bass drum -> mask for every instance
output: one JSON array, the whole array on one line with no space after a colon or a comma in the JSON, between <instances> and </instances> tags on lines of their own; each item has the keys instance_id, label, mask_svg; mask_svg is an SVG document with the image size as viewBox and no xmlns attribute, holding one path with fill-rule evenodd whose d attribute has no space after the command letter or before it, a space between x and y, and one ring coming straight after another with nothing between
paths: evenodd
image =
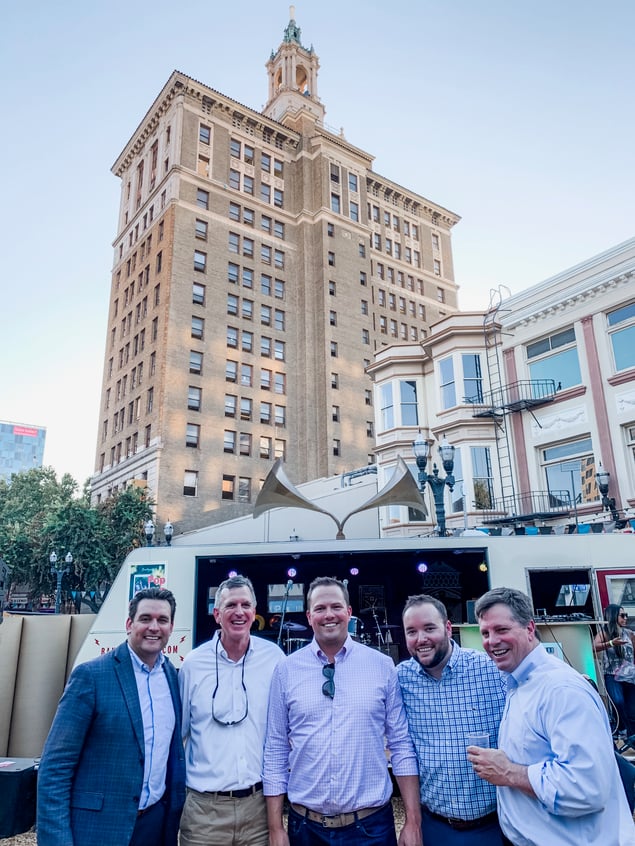
<instances>
[{"instance_id":1,"label":"bass drum","mask_svg":"<svg viewBox=\"0 0 635 846\"><path fill-rule=\"evenodd\" d=\"M351 616L348 623L348 633L354 640L361 641L362 637L363 623L359 617Z\"/></svg>"},{"instance_id":2,"label":"bass drum","mask_svg":"<svg viewBox=\"0 0 635 846\"><path fill-rule=\"evenodd\" d=\"M294 652L310 643L310 639L298 638L292 638L285 641L287 655Z\"/></svg>"}]
</instances>

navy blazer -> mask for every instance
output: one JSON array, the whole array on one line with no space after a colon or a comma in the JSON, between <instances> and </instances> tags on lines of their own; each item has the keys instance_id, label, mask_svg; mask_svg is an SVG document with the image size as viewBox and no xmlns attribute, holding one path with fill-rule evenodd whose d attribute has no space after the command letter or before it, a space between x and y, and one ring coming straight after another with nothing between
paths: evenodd
<instances>
[{"instance_id":1,"label":"navy blazer","mask_svg":"<svg viewBox=\"0 0 635 846\"><path fill-rule=\"evenodd\" d=\"M44 748L38 773L37 830L39 846L81 846L92 843L101 846L128 846L135 825L143 780L145 751L143 725L136 682L128 645L124 642L111 652L76 667L72 673L62 697ZM167 809L163 843L156 846L176 846L180 817L185 797L185 763L181 732L181 708L176 669L167 659L164 665L174 706L176 722L169 753L164 799Z\"/></svg>"}]
</instances>

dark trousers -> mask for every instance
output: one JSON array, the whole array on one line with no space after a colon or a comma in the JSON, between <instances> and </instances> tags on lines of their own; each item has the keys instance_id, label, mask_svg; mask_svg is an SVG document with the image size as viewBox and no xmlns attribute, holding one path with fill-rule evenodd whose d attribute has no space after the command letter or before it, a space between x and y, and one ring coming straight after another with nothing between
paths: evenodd
<instances>
[{"instance_id":1,"label":"dark trousers","mask_svg":"<svg viewBox=\"0 0 635 846\"><path fill-rule=\"evenodd\" d=\"M384 808L358 822L339 828L328 828L319 823L305 818L290 808L288 825L290 846L397 846L392 806L389 802Z\"/></svg>"},{"instance_id":2,"label":"dark trousers","mask_svg":"<svg viewBox=\"0 0 635 846\"><path fill-rule=\"evenodd\" d=\"M629 736L635 733L635 685L627 682L621 682L616 680L613 675L605 675L604 677L607 694L613 702L619 716L618 730L625 730Z\"/></svg>"},{"instance_id":3,"label":"dark trousers","mask_svg":"<svg viewBox=\"0 0 635 846\"><path fill-rule=\"evenodd\" d=\"M442 846L502 846L507 842L496 820L475 829L462 830L454 829L448 823L431 816L422 806L422 838L424 844L442 844Z\"/></svg>"},{"instance_id":4,"label":"dark trousers","mask_svg":"<svg viewBox=\"0 0 635 846\"><path fill-rule=\"evenodd\" d=\"M163 801L159 801L137 817L137 819L129 846L160 846L163 842L164 824L166 809L165 805Z\"/></svg>"}]
</instances>

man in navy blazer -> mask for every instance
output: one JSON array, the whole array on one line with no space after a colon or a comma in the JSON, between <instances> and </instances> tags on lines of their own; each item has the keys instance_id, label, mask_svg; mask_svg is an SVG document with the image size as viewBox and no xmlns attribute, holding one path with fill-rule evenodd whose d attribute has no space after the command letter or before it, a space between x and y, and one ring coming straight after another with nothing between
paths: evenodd
<instances>
[{"instance_id":1,"label":"man in navy blazer","mask_svg":"<svg viewBox=\"0 0 635 846\"><path fill-rule=\"evenodd\" d=\"M37 838L39 846L176 846L180 817L185 795L184 751L181 739L181 709L176 669L162 654L172 631L176 604L171 591L151 587L138 592L131 601L126 626L128 639L114 650L75 668L61 699L44 748L38 774Z\"/></svg>"}]
</instances>

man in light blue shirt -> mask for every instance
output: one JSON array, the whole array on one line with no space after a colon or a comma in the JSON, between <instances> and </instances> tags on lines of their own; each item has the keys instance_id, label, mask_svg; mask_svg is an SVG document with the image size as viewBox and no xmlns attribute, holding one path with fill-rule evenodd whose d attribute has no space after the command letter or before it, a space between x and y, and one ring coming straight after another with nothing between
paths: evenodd
<instances>
[{"instance_id":1,"label":"man in light blue shirt","mask_svg":"<svg viewBox=\"0 0 635 846\"><path fill-rule=\"evenodd\" d=\"M403 798L407 818L399 838L399 846L421 846L419 797L416 758L407 728L407 723L394 664L388 656L352 640L347 632L351 612L346 585L334 579L323 577L311 583L307 597L307 616L315 636L311 644L291 654L276 667L271 685L263 778L269 822L269 846L397 846L391 801L392 789L385 751L390 751L392 768ZM283 826L282 815L285 792L290 803L288 835Z\"/></svg>"},{"instance_id":2,"label":"man in light blue shirt","mask_svg":"<svg viewBox=\"0 0 635 846\"><path fill-rule=\"evenodd\" d=\"M605 708L599 696L586 679L562 661L548 654L537 640L531 602L522 592L508 588L497 588L480 597L475 607L484 647L499 669L508 674L507 700L499 732L498 749L471 748L468 757L477 775L497 787L499 817L503 832L516 846L635 846L635 829L615 760L611 732Z\"/></svg>"},{"instance_id":3,"label":"man in light blue shirt","mask_svg":"<svg viewBox=\"0 0 635 846\"><path fill-rule=\"evenodd\" d=\"M496 788L475 775L466 755L469 733L487 733L490 746L495 746L505 701L505 685L502 675L487 655L481 651L459 647L452 639L452 627L445 606L433 596L422 594L407 598L402 617L407 648L412 657L398 666L398 675L412 739L416 749L419 766L423 843L443 843L447 846L502 846L503 840L496 813Z\"/></svg>"}]
</instances>

